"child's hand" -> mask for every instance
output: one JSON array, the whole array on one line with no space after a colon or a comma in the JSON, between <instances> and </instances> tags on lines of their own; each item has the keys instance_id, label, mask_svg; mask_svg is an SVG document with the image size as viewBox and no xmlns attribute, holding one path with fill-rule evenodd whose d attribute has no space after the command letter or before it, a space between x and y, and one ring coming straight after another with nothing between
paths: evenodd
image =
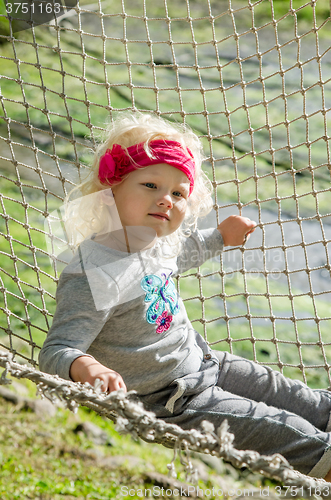
<instances>
[{"instance_id":1,"label":"child's hand","mask_svg":"<svg viewBox=\"0 0 331 500\"><path fill-rule=\"evenodd\" d=\"M91 357L86 356L82 356L75 359L71 365L70 370L70 376L74 381L83 383L87 382L93 386L97 378L100 379L103 383L100 389L105 392L110 392L122 389L126 392L127 390L124 382L120 374L106 367Z\"/></svg>"},{"instance_id":2,"label":"child's hand","mask_svg":"<svg viewBox=\"0 0 331 500\"><path fill-rule=\"evenodd\" d=\"M248 238L250 233L254 231L256 226L256 222L252 221L248 218L236 215L232 215L220 223L217 228L221 234L223 238L224 246L235 246L244 244Z\"/></svg>"}]
</instances>

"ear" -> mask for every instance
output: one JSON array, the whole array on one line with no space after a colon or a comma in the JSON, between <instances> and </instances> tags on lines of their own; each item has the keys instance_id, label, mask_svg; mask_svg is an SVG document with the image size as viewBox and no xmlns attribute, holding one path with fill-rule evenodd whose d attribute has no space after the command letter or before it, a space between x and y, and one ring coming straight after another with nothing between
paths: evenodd
<instances>
[{"instance_id":1,"label":"ear","mask_svg":"<svg viewBox=\"0 0 331 500\"><path fill-rule=\"evenodd\" d=\"M101 199L103 203L109 206L111 206L115 204L114 196L111 188L109 188L102 190L100 193Z\"/></svg>"}]
</instances>

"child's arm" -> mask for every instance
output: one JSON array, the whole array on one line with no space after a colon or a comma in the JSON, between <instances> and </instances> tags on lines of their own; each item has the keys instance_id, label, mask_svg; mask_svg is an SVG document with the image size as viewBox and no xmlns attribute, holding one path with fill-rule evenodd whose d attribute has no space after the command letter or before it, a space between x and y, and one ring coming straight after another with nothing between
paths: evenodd
<instances>
[{"instance_id":1,"label":"child's arm","mask_svg":"<svg viewBox=\"0 0 331 500\"><path fill-rule=\"evenodd\" d=\"M114 371L102 365L87 352L109 318L109 310L97 310L86 275L82 273L73 274L64 271L61 275L56 295L57 301L57 306L52 325L39 356L40 369L45 372L58 375L62 378L84 383L89 381L93 386L97 377L103 382L102 389L112 391L116 387L126 389L121 376ZM111 291L102 287L102 282L99 287L107 294L111 295Z\"/></svg>"},{"instance_id":2,"label":"child's arm","mask_svg":"<svg viewBox=\"0 0 331 500\"><path fill-rule=\"evenodd\" d=\"M217 228L221 234L223 239L224 246L235 246L244 244L249 235L254 231L256 226L256 222L252 221L248 218L236 215L232 215L220 223Z\"/></svg>"},{"instance_id":3,"label":"child's arm","mask_svg":"<svg viewBox=\"0 0 331 500\"><path fill-rule=\"evenodd\" d=\"M126 393L126 386L120 374L108 368L101 364L93 358L89 356L82 356L75 359L71 365L70 370L70 376L74 381L83 383L87 382L94 386L96 379L100 379L102 382L101 390L105 392L111 392L122 388Z\"/></svg>"},{"instance_id":4,"label":"child's arm","mask_svg":"<svg viewBox=\"0 0 331 500\"><path fill-rule=\"evenodd\" d=\"M201 265L208 260L221 254L223 250L223 246L233 246L242 245L246 240L249 234L255 231L256 223L247 218L239 216L233 215L224 220L216 229L206 229L197 231L187 238L183 238L181 251L177 259L178 273L182 273L188 270Z\"/></svg>"}]
</instances>

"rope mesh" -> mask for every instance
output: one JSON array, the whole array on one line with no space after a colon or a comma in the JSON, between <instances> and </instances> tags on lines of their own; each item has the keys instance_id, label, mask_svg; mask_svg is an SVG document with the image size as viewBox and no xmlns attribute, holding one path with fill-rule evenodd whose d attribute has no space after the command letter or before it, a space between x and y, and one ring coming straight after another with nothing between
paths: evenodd
<instances>
[{"instance_id":1,"label":"rope mesh","mask_svg":"<svg viewBox=\"0 0 331 500\"><path fill-rule=\"evenodd\" d=\"M50 262L44 235L44 218L60 206L65 195L87 172L98 137L114 112L125 109L152 112L169 120L184 121L201 136L207 158L206 169L215 188L214 210L202 224L211 227L231 213L244 215L256 220L258 227L245 247L225 250L221 261L211 261L179 278L179 286L194 327L217 349L227 350L281 370L287 375L301 378L312 386L327 387L330 383L330 241L330 138L328 134L331 100L330 5L323 0L281 2L277 0L240 1L198 0L153 2L145 0L107 0L97 3L79 1L76 6L48 24L13 34L4 13L0 17L1 100L0 141L1 210L0 219L1 289L0 345L12 352L17 360L24 360L37 367L38 354L52 319L58 270Z\"/></svg>"}]
</instances>

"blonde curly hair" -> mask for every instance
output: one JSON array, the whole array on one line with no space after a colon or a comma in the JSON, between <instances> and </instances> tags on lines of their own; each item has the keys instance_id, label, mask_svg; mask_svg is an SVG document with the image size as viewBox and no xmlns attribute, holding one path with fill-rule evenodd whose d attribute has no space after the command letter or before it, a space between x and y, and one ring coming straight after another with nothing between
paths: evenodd
<instances>
[{"instance_id":1,"label":"blonde curly hair","mask_svg":"<svg viewBox=\"0 0 331 500\"><path fill-rule=\"evenodd\" d=\"M124 148L144 142L147 152L149 143L154 140L171 140L180 143L184 150L188 148L193 156L195 164L195 178L193 191L188 199L187 211L181 227L174 233L164 238L170 245L175 247L176 255L180 250L180 241L184 236L188 237L197 227L198 218L208 214L212 208L212 187L211 183L201 167L203 159L202 146L198 137L189 127L179 124L173 124L163 119L151 114L120 112L103 133L103 139L96 149L92 167L87 177L74 191L79 190L85 199L85 203L80 203L79 215L76 219L73 213L66 219L67 231L72 234L73 232L68 226L69 220L76 233L76 238L70 238L72 242L78 244L84 239L96 232L102 231L103 222L106 217L107 206L99 203L101 198L86 196L110 188L108 184L101 183L98 177L100 159L107 150L112 148L113 144L118 144ZM93 200L98 200L98 206L94 205ZM92 200L86 203L87 199ZM120 182L124 180L125 176Z\"/></svg>"}]
</instances>

